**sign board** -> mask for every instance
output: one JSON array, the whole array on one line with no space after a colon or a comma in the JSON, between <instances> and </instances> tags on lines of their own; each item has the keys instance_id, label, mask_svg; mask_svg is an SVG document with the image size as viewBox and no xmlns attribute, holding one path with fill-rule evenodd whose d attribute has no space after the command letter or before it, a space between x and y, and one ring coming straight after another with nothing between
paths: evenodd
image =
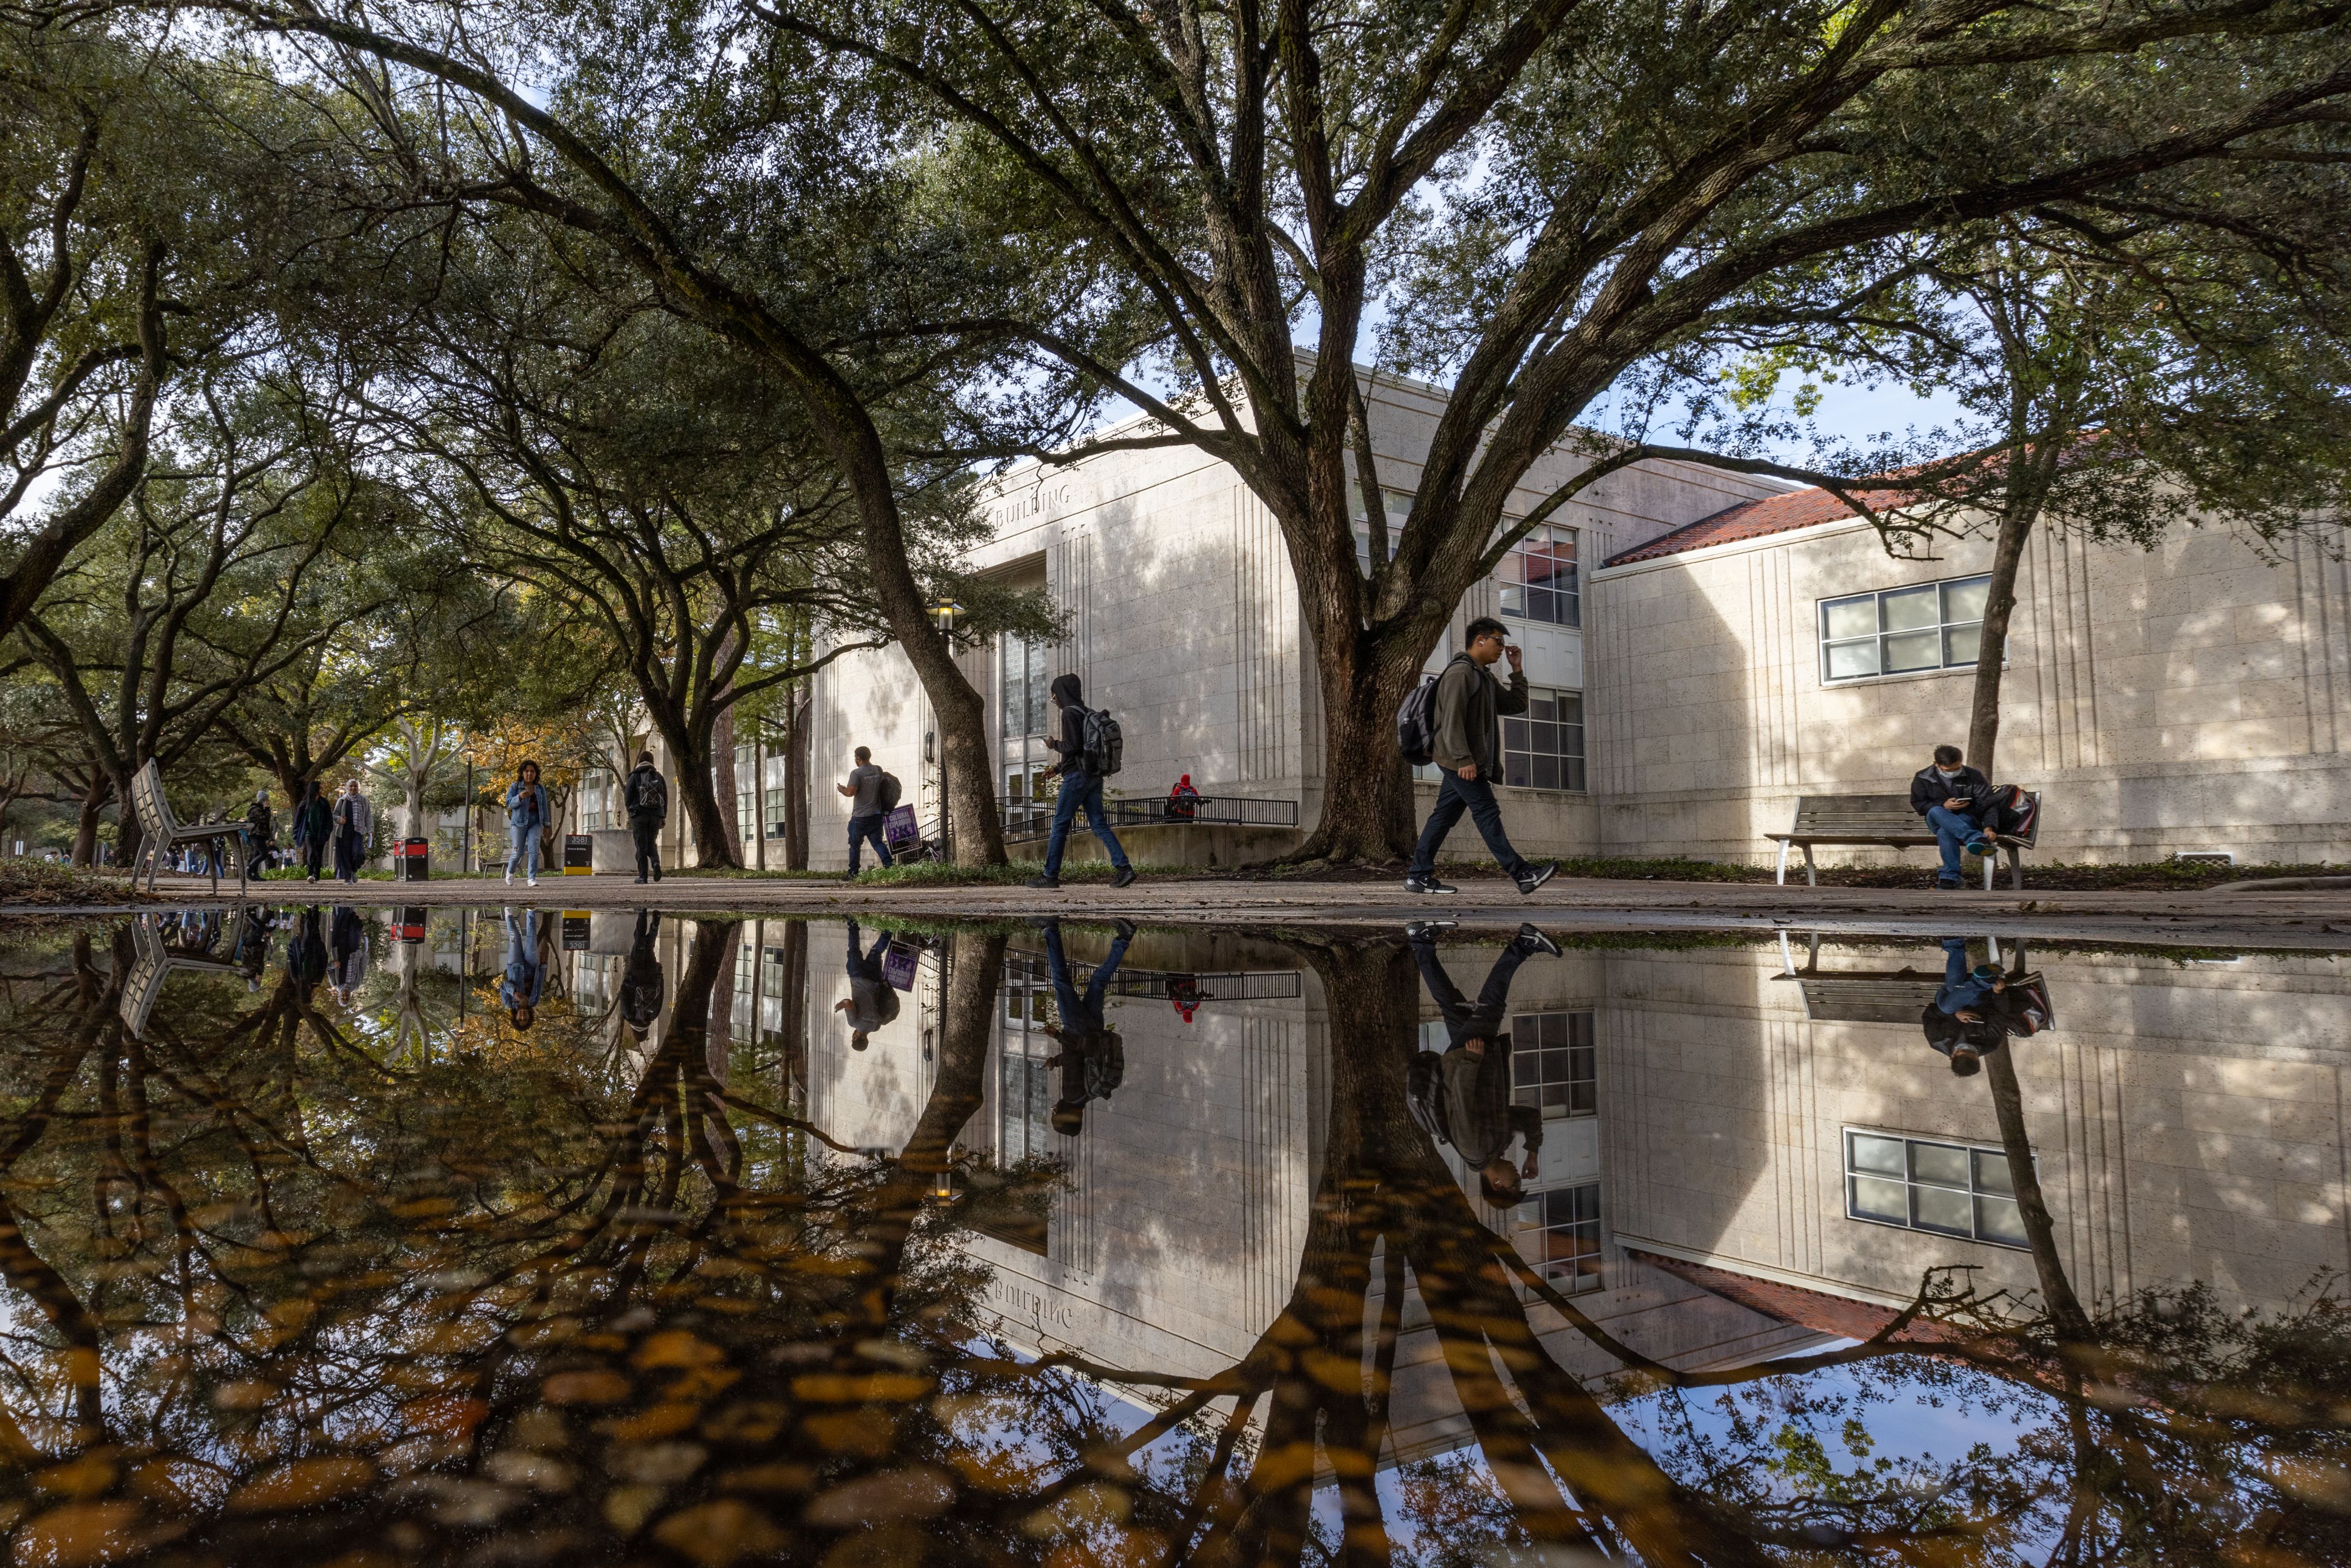
<instances>
[{"instance_id":1,"label":"sign board","mask_svg":"<svg viewBox=\"0 0 2351 1568\"><path fill-rule=\"evenodd\" d=\"M561 915L561 949L567 952L585 952L590 950L592 917L591 912L566 910Z\"/></svg>"},{"instance_id":2,"label":"sign board","mask_svg":"<svg viewBox=\"0 0 2351 1568\"><path fill-rule=\"evenodd\" d=\"M563 853L563 873L567 875L587 875L593 873L593 837L588 834L569 834L565 837Z\"/></svg>"}]
</instances>

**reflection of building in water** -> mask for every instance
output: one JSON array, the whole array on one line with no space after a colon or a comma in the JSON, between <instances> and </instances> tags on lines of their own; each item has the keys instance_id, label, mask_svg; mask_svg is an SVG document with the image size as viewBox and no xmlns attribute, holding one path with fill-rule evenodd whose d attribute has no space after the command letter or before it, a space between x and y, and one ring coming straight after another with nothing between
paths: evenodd
<instances>
[{"instance_id":1,"label":"reflection of building in water","mask_svg":"<svg viewBox=\"0 0 2351 1568\"><path fill-rule=\"evenodd\" d=\"M1908 1299L1928 1267L1970 1262L1984 1287L2035 1288L1986 1078L1957 1078L1921 1038L1918 1009L1933 995L1944 956L1924 942L1907 948L1826 950L1813 967L1800 948L1785 978L1779 952L1716 949L1646 953L1609 959L1596 1019L1603 1042L1599 1100L1608 1225L1619 1244L1789 1284L1886 1303ZM2163 956L2034 953L2059 1020L2048 1032L2009 1042L2057 1247L2076 1291L2087 1303L2203 1280L2229 1304L2281 1304L2324 1268L2347 1268L2344 1101L2351 975L2326 956L2189 964Z\"/></svg>"}]
</instances>

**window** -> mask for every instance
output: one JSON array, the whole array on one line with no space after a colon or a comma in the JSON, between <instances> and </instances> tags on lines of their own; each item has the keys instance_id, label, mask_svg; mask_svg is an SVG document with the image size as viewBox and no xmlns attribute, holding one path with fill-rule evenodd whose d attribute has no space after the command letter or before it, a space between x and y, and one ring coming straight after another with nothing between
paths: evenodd
<instances>
[{"instance_id":1,"label":"window","mask_svg":"<svg viewBox=\"0 0 2351 1568\"><path fill-rule=\"evenodd\" d=\"M1545 1118L1586 1116L1596 1113L1596 1058L1593 1011L1558 1012L1511 1016L1513 1103L1537 1108Z\"/></svg>"},{"instance_id":2,"label":"window","mask_svg":"<svg viewBox=\"0 0 2351 1568\"><path fill-rule=\"evenodd\" d=\"M2002 1150L1848 1130L1844 1133L1848 1218L2021 1249L2027 1246L2008 1160Z\"/></svg>"},{"instance_id":3,"label":"window","mask_svg":"<svg viewBox=\"0 0 2351 1568\"><path fill-rule=\"evenodd\" d=\"M780 840L788 837L789 792L786 789L777 788L767 790L768 836L772 839Z\"/></svg>"},{"instance_id":4,"label":"window","mask_svg":"<svg viewBox=\"0 0 2351 1568\"><path fill-rule=\"evenodd\" d=\"M1002 1047L999 1058L998 1155L999 1165L1009 1166L1023 1159L1057 1153L1050 1136L1050 1110L1056 1099L1048 1061L1057 1050L1054 1038L1046 1032L1052 993L1043 962L1023 956L1008 960L1004 997Z\"/></svg>"},{"instance_id":5,"label":"window","mask_svg":"<svg viewBox=\"0 0 2351 1568\"><path fill-rule=\"evenodd\" d=\"M1600 1185L1595 1182L1571 1187L1554 1188L1529 1194L1524 1204L1513 1213L1512 1239L1531 1266L1564 1294L1599 1289L1601 1281Z\"/></svg>"},{"instance_id":6,"label":"window","mask_svg":"<svg viewBox=\"0 0 2351 1568\"><path fill-rule=\"evenodd\" d=\"M1501 719L1505 785L1542 789L1581 791L1585 789L1584 734L1580 693L1531 687L1529 708L1524 715Z\"/></svg>"},{"instance_id":7,"label":"window","mask_svg":"<svg viewBox=\"0 0 2351 1568\"><path fill-rule=\"evenodd\" d=\"M1977 663L1989 577L1980 576L1819 601L1823 679L1834 682L1940 669L1971 667Z\"/></svg>"},{"instance_id":8,"label":"window","mask_svg":"<svg viewBox=\"0 0 2351 1568\"><path fill-rule=\"evenodd\" d=\"M1005 739L1013 740L1047 735L1050 677L1046 645L1032 643L1008 632L1001 635L999 646L1001 733Z\"/></svg>"},{"instance_id":9,"label":"window","mask_svg":"<svg viewBox=\"0 0 2351 1568\"><path fill-rule=\"evenodd\" d=\"M1580 595L1575 530L1541 525L1510 550L1499 572L1499 607L1501 615L1541 623L1573 627L1580 626Z\"/></svg>"},{"instance_id":10,"label":"window","mask_svg":"<svg viewBox=\"0 0 2351 1568\"><path fill-rule=\"evenodd\" d=\"M1383 490L1389 538L1389 554L1391 559L1411 509L1413 499L1412 494L1392 490ZM1351 486L1349 491L1354 542L1359 569L1368 576L1370 569L1370 530L1362 514L1360 486Z\"/></svg>"},{"instance_id":11,"label":"window","mask_svg":"<svg viewBox=\"0 0 2351 1568\"><path fill-rule=\"evenodd\" d=\"M758 837L758 804L757 748L751 745L739 745L735 748L736 790L739 838L746 845L756 843Z\"/></svg>"}]
</instances>

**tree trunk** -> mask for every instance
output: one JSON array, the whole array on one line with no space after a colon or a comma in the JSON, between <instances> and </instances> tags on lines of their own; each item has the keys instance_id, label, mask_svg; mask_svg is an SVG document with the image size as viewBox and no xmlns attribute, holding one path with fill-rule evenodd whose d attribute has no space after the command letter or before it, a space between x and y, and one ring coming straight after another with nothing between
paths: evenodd
<instances>
[{"instance_id":1,"label":"tree trunk","mask_svg":"<svg viewBox=\"0 0 2351 1568\"><path fill-rule=\"evenodd\" d=\"M741 833L739 804L740 792L736 753L737 747L732 703L720 710L713 727L712 762L714 790L721 813L730 863L737 867L747 864Z\"/></svg>"},{"instance_id":2,"label":"tree trunk","mask_svg":"<svg viewBox=\"0 0 2351 1568\"><path fill-rule=\"evenodd\" d=\"M75 866L89 867L95 862L99 814L111 797L111 784L103 772L93 769L91 780L80 803L71 860ZM124 863L119 855L117 864Z\"/></svg>"},{"instance_id":3,"label":"tree trunk","mask_svg":"<svg viewBox=\"0 0 2351 1568\"><path fill-rule=\"evenodd\" d=\"M2042 496L2037 487L2030 493L2012 493L2003 507L1991 573L1973 688L1966 761L1992 780L2000 722L2000 705L2006 638L2015 599L2015 586L2025 545L2040 513Z\"/></svg>"},{"instance_id":4,"label":"tree trunk","mask_svg":"<svg viewBox=\"0 0 2351 1568\"><path fill-rule=\"evenodd\" d=\"M787 870L802 871L808 870L810 847L809 780L810 723L810 700L801 696L790 704L786 739L785 764L785 840Z\"/></svg>"},{"instance_id":5,"label":"tree trunk","mask_svg":"<svg viewBox=\"0 0 2351 1568\"><path fill-rule=\"evenodd\" d=\"M727 827L732 807L723 814L715 791L709 737L695 737L688 729L656 712L655 718L673 758L678 796L694 835L697 866L705 869L730 869L739 863L730 853Z\"/></svg>"},{"instance_id":6,"label":"tree trunk","mask_svg":"<svg viewBox=\"0 0 2351 1568\"><path fill-rule=\"evenodd\" d=\"M1323 800L1317 827L1289 860L1387 863L1410 855L1416 835L1413 779L1394 737L1394 714L1418 679L1427 649L1413 654L1393 632L1382 638L1358 632L1344 614L1322 616L1332 631L1315 625L1316 666L1323 711Z\"/></svg>"},{"instance_id":7,"label":"tree trunk","mask_svg":"<svg viewBox=\"0 0 2351 1568\"><path fill-rule=\"evenodd\" d=\"M2020 1084L2011 1058L2013 1040L1985 1053L1983 1061L2007 1162L2051 1328L2062 1343L2088 1344L2095 1337L2087 1314L2080 1304L2057 1250L2053 1222L2039 1183L2024 1115Z\"/></svg>"}]
</instances>

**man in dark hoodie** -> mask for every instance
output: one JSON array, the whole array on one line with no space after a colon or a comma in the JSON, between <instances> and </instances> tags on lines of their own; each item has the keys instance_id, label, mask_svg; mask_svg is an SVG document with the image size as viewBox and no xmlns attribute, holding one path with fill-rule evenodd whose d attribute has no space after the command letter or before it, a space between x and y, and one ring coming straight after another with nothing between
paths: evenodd
<instances>
[{"instance_id":1,"label":"man in dark hoodie","mask_svg":"<svg viewBox=\"0 0 2351 1568\"><path fill-rule=\"evenodd\" d=\"M1941 856L1938 888L1953 891L1961 886L1961 852L1989 854L1994 851L1983 827L1996 791L1980 770L1964 766L1961 749L1948 744L1935 747L1932 765L1915 775L1910 785L1910 804L1937 835Z\"/></svg>"},{"instance_id":2,"label":"man in dark hoodie","mask_svg":"<svg viewBox=\"0 0 2351 1568\"><path fill-rule=\"evenodd\" d=\"M1496 960L1475 1002L1465 999L1440 961L1436 947L1437 933L1453 923L1428 921L1406 925L1407 943L1432 998L1437 1002L1450 1044L1441 1061L1441 1125L1466 1165L1479 1173L1480 1196L1492 1207L1510 1208L1524 1200L1523 1181L1536 1175L1544 1131L1539 1108L1514 1103L1510 1039L1503 1030L1511 983L1522 962L1536 955L1557 956L1562 950L1533 925L1524 923ZM1522 1166L1514 1166L1507 1155L1512 1141L1520 1137L1526 1143Z\"/></svg>"},{"instance_id":3,"label":"man in dark hoodie","mask_svg":"<svg viewBox=\"0 0 2351 1568\"><path fill-rule=\"evenodd\" d=\"M620 1010L624 1023L643 1040L659 1018L664 1003L665 979L656 948L660 916L656 911L637 910L631 950L627 958L620 989Z\"/></svg>"},{"instance_id":4,"label":"man in dark hoodie","mask_svg":"<svg viewBox=\"0 0 2351 1568\"><path fill-rule=\"evenodd\" d=\"M1045 744L1058 754L1061 785L1051 825L1043 874L1029 883L1031 888L1059 888L1058 876L1069 832L1079 809L1082 806L1092 831L1105 846L1115 869L1113 887L1124 888L1136 879L1122 844L1107 824L1103 803L1103 779L1088 768L1084 742L1085 709L1077 675L1065 674L1053 680L1049 692L1061 716L1060 738L1046 737Z\"/></svg>"},{"instance_id":5,"label":"man in dark hoodie","mask_svg":"<svg viewBox=\"0 0 2351 1568\"><path fill-rule=\"evenodd\" d=\"M1051 1113L1051 1126L1066 1137L1082 1133L1084 1107L1093 1100L1107 1100L1123 1080L1123 1037L1107 1025L1104 1009L1108 989L1137 930L1129 920L1114 921L1115 937L1104 959L1094 969L1082 994L1076 988L1070 970L1058 920L1042 921L1050 971L1055 990L1058 1022L1046 1030L1061 1047L1046 1064L1062 1070L1062 1090Z\"/></svg>"},{"instance_id":6,"label":"man in dark hoodie","mask_svg":"<svg viewBox=\"0 0 2351 1568\"><path fill-rule=\"evenodd\" d=\"M666 786L649 752L642 752L635 767L625 779L624 801L635 850L638 883L661 880L663 872L659 862L658 835L665 821L667 803Z\"/></svg>"}]
</instances>

